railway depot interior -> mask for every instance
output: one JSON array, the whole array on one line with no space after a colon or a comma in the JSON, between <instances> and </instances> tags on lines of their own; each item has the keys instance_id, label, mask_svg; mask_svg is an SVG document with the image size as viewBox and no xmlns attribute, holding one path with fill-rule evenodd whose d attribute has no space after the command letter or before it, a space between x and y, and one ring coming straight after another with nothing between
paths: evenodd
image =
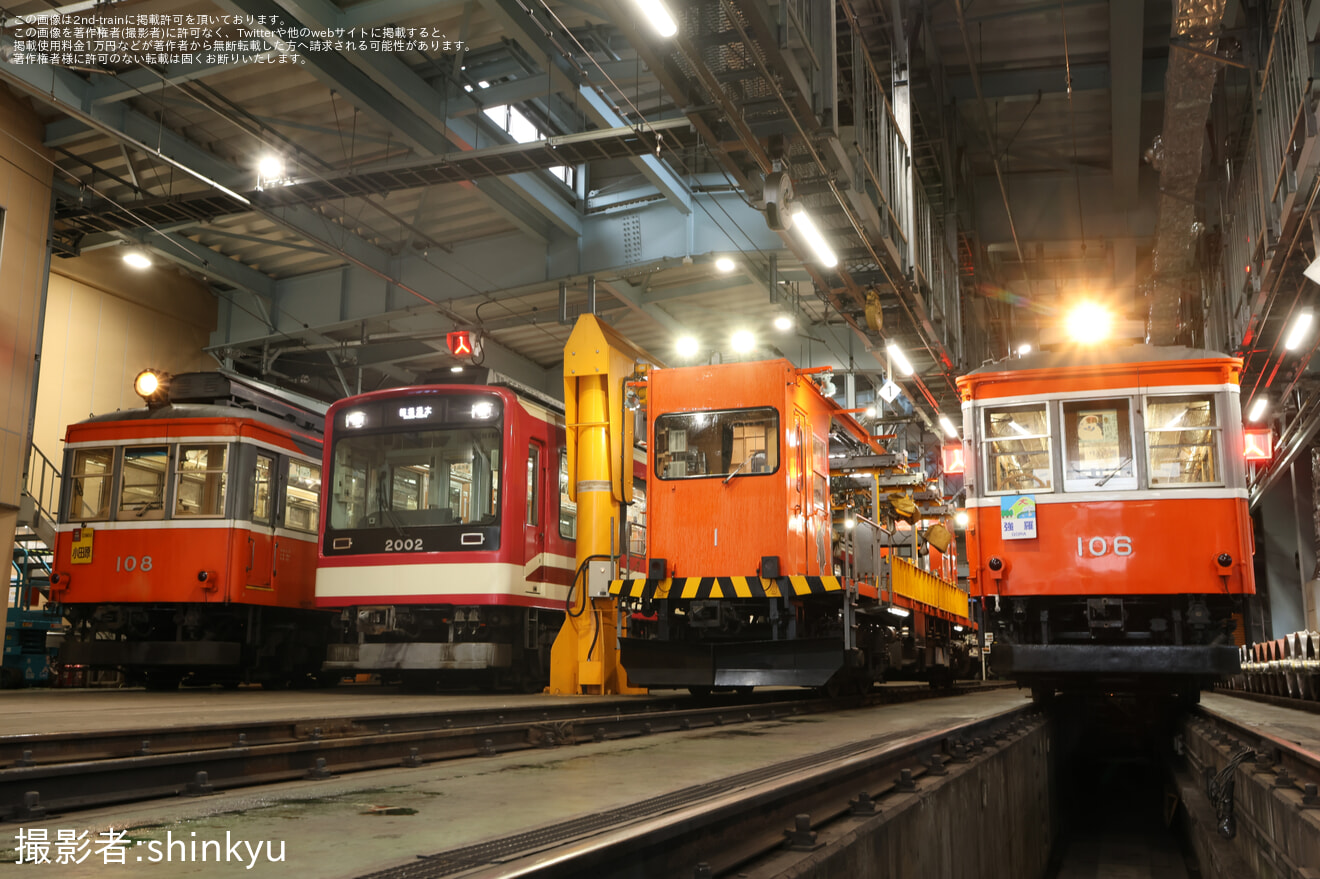
<instances>
[{"instance_id":1,"label":"railway depot interior","mask_svg":"<svg viewBox=\"0 0 1320 879\"><path fill-rule=\"evenodd\" d=\"M1320 97L1315 90L1320 0L128 0L106 3L13 0L0 14L0 536L14 545L0 701L0 837L33 830L94 840L118 828L120 856L174 876L297 869L323 876L1320 876L1320 386L1312 356L1320 345ZM162 866L170 841L226 838L272 842L253 867L181 848ZM29 864L61 876L100 876L114 856L93 843L83 863ZM45 837L21 836L0 860L32 860Z\"/></svg>"}]
</instances>

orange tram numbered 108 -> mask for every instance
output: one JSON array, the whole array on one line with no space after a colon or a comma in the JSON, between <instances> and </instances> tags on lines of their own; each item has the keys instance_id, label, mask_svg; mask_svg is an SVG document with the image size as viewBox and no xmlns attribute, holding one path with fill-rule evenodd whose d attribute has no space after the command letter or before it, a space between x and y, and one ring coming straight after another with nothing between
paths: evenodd
<instances>
[{"instance_id":1,"label":"orange tram numbered 108","mask_svg":"<svg viewBox=\"0 0 1320 879\"><path fill-rule=\"evenodd\" d=\"M326 667L343 672L374 673L414 690L469 683L492 688L541 689L549 680L549 650L562 624L575 564L577 507L565 491L567 469L562 405L550 397L485 370L469 368L456 384L389 389L347 398L332 405L327 415L326 494L316 586L317 606L338 612Z\"/></svg>"},{"instance_id":2,"label":"orange tram numbered 108","mask_svg":"<svg viewBox=\"0 0 1320 879\"><path fill-rule=\"evenodd\" d=\"M620 657L632 685L688 688L695 693L769 685L816 686L831 694L864 688L894 672L916 673L936 683L949 683L967 659L965 636L972 628L967 594L958 588L951 544L947 563L925 549L900 558L904 550L918 547L915 529L899 531L880 508L879 484L924 485L927 477L878 447L865 429L819 389L811 372L779 360L652 370L646 383L650 468L647 577L614 580L609 590L620 598L628 620ZM853 486L871 485L872 520L838 497Z\"/></svg>"},{"instance_id":3,"label":"orange tram numbered 108","mask_svg":"<svg viewBox=\"0 0 1320 879\"><path fill-rule=\"evenodd\" d=\"M958 381L963 401L971 594L984 603L987 627L994 635L991 668L1045 695L1057 688L1158 687L1194 699L1202 682L1238 671L1235 632L1241 632L1245 597L1254 593L1252 532L1248 508L1239 386L1241 360L1210 352L1136 345L1098 352L1041 353L978 369Z\"/></svg>"},{"instance_id":4,"label":"orange tram numbered 108","mask_svg":"<svg viewBox=\"0 0 1320 879\"><path fill-rule=\"evenodd\" d=\"M169 689L185 682L198 684L256 682L276 688L325 681L321 674L330 616L314 609L313 590L324 404L225 373L190 373L169 377L146 371L134 385L148 407L94 417L68 426L51 596L71 625L59 658L66 665L122 670L128 682Z\"/></svg>"}]
</instances>

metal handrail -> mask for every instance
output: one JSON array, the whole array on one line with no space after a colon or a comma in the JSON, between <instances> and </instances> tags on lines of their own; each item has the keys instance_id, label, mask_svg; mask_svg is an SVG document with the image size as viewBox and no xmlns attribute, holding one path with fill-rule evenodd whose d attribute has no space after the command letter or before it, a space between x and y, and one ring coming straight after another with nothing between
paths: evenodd
<instances>
[{"instance_id":1,"label":"metal handrail","mask_svg":"<svg viewBox=\"0 0 1320 879\"><path fill-rule=\"evenodd\" d=\"M58 507L59 491L62 479L61 473L44 453L33 443L30 447L29 455L24 477L24 490L33 500L39 512L50 522L56 522L55 511Z\"/></svg>"}]
</instances>

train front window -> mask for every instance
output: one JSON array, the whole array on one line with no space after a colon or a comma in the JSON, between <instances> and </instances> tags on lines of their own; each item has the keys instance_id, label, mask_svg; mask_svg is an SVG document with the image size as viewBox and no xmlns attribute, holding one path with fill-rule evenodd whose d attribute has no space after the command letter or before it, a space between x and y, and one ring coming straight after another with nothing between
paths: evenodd
<instances>
[{"instance_id":1,"label":"train front window","mask_svg":"<svg viewBox=\"0 0 1320 879\"><path fill-rule=\"evenodd\" d=\"M1222 482L1218 461L1219 429L1215 397L1209 394L1147 397L1145 413L1146 439L1151 487L1215 484Z\"/></svg>"},{"instance_id":2,"label":"train front window","mask_svg":"<svg viewBox=\"0 0 1320 879\"><path fill-rule=\"evenodd\" d=\"M495 524L498 509L501 442L501 429L498 424L347 436L336 441L331 476L330 527L335 529L404 528L409 526Z\"/></svg>"},{"instance_id":3,"label":"train front window","mask_svg":"<svg viewBox=\"0 0 1320 879\"><path fill-rule=\"evenodd\" d=\"M100 448L96 449L80 449L74 452L72 467L72 489L67 521L91 521L109 519L113 478L114 448Z\"/></svg>"},{"instance_id":4,"label":"train front window","mask_svg":"<svg viewBox=\"0 0 1320 879\"><path fill-rule=\"evenodd\" d=\"M1052 476L1050 425L1047 405L1042 403L1036 405L988 408L984 410L984 427L988 491L992 493L1032 493L1053 491Z\"/></svg>"},{"instance_id":5,"label":"train front window","mask_svg":"<svg viewBox=\"0 0 1320 879\"><path fill-rule=\"evenodd\" d=\"M725 477L771 474L779 468L779 414L774 408L664 414L657 417L655 424L655 475L664 480L710 477Z\"/></svg>"},{"instance_id":6,"label":"train front window","mask_svg":"<svg viewBox=\"0 0 1320 879\"><path fill-rule=\"evenodd\" d=\"M1071 492L1111 490L1132 490L1138 488L1131 425L1131 400L1127 398L1097 400L1069 401L1062 404L1063 432L1065 450L1064 465L1064 490Z\"/></svg>"},{"instance_id":7,"label":"train front window","mask_svg":"<svg viewBox=\"0 0 1320 879\"><path fill-rule=\"evenodd\" d=\"M195 446L183 446L179 447L174 515L178 517L220 517L224 514L226 479L227 447L221 443Z\"/></svg>"},{"instance_id":8,"label":"train front window","mask_svg":"<svg viewBox=\"0 0 1320 879\"><path fill-rule=\"evenodd\" d=\"M168 448L163 446L125 448L123 463L123 476L118 510L120 519L159 519L164 517L164 502L166 481L168 476Z\"/></svg>"}]
</instances>

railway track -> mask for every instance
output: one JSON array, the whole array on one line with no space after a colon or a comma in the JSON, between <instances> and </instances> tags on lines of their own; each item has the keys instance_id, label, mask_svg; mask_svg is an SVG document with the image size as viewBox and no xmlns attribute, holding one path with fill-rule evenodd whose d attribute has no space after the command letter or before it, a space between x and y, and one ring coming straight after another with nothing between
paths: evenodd
<instances>
[{"instance_id":1,"label":"railway track","mask_svg":"<svg viewBox=\"0 0 1320 879\"><path fill-rule=\"evenodd\" d=\"M21 822L51 814L174 795L198 796L222 790L404 765L410 766L504 752L780 718L790 714L805 714L971 692L987 685L963 684L937 692L924 685L882 687L864 695L828 700L797 693L766 693L735 700L677 698L672 700L612 704L608 708L575 706L569 699L533 708L497 708L444 712L384 714L351 718L271 722L259 721L115 731L101 735L73 734L0 736L0 819Z\"/></svg>"},{"instance_id":2,"label":"railway track","mask_svg":"<svg viewBox=\"0 0 1320 879\"><path fill-rule=\"evenodd\" d=\"M891 810L914 804L936 776L954 775L1039 730L1047 721L1042 710L1029 703L977 722L918 732L899 739L883 736L669 793L628 807L575 818L522 833L418 858L407 864L367 874L360 879L438 879L463 873L464 877L578 877L778 875L835 842L845 845L862 825L880 820Z\"/></svg>"}]
</instances>

